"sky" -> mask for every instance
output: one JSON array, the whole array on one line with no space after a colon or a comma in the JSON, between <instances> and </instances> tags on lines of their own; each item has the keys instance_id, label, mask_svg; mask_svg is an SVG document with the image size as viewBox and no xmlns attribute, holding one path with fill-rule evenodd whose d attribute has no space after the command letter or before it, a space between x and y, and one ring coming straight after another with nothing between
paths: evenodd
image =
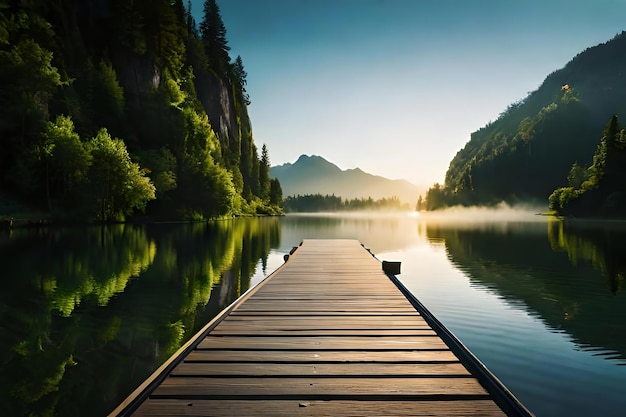
<instances>
[{"instance_id":1,"label":"sky","mask_svg":"<svg viewBox=\"0 0 626 417\"><path fill-rule=\"evenodd\" d=\"M267 145L272 166L295 161L302 154L321 156L343 169L360 168L367 172L393 179L405 179L424 187L443 182L451 159L469 141L471 133L492 121L511 104L524 98L539 87L548 74L560 68L585 49L607 41L626 29L626 0L217 0L226 29L231 58L241 56L245 67L251 104L248 108L256 146ZM192 12L199 24L202 19L203 0L192 0Z\"/></svg>"}]
</instances>

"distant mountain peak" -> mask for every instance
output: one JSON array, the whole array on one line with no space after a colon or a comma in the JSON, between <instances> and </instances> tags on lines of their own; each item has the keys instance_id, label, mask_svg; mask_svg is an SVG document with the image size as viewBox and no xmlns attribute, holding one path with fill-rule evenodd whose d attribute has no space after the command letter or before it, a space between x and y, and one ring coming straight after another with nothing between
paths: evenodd
<instances>
[{"instance_id":1,"label":"distant mountain peak","mask_svg":"<svg viewBox=\"0 0 626 417\"><path fill-rule=\"evenodd\" d=\"M311 194L334 195L347 199L372 197L374 199L397 197L403 201L412 204L418 199L419 191L415 185L405 180L393 180L367 173L359 168L344 170L320 156L303 154L293 163L287 163L270 168L270 175L280 180L284 196L290 196Z\"/></svg>"},{"instance_id":2,"label":"distant mountain peak","mask_svg":"<svg viewBox=\"0 0 626 417\"><path fill-rule=\"evenodd\" d=\"M296 164L309 163L313 163L326 164L336 166L336 165L330 162L324 158L320 156L316 155L310 155L302 154L297 160L294 165Z\"/></svg>"}]
</instances>

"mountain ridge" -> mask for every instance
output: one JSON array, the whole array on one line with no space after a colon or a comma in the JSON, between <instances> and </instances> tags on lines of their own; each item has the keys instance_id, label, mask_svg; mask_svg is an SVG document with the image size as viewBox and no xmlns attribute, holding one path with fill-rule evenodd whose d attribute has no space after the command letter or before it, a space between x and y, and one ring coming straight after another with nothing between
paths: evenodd
<instances>
[{"instance_id":1,"label":"mountain ridge","mask_svg":"<svg viewBox=\"0 0 626 417\"><path fill-rule=\"evenodd\" d=\"M471 139L461 148L450 162L443 187L438 184L429 189L426 197L428 210L459 204L466 205L496 204L502 201L510 203L524 202L546 202L554 189L566 183L568 172L575 161L584 166L590 163L601 136L602 129L614 113L623 117L626 113L626 78L623 74L626 67L626 31L608 41L586 49L575 56L563 67L549 74L538 89L528 94L526 98L508 106L495 121L489 123L471 134Z\"/></svg>"},{"instance_id":2,"label":"mountain ridge","mask_svg":"<svg viewBox=\"0 0 626 417\"><path fill-rule=\"evenodd\" d=\"M279 180L285 197L290 196L313 194L334 195L347 199L366 198L380 199L384 198L397 197L403 202L414 205L421 192L418 186L406 180L400 179L392 179L368 173L359 168L355 168L343 170L321 156L303 154L293 163L287 163L270 167L270 176Z\"/></svg>"}]
</instances>

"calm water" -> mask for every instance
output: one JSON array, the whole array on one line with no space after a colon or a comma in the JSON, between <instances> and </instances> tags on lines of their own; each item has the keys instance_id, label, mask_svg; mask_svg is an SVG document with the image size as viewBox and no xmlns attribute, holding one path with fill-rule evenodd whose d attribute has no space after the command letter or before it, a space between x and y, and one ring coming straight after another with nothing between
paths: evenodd
<instances>
[{"instance_id":1,"label":"calm water","mask_svg":"<svg viewBox=\"0 0 626 417\"><path fill-rule=\"evenodd\" d=\"M223 308L281 264L283 255L304 238L357 238L382 259L402 261L402 281L446 325L538 416L621 416L626 414L626 300L624 281L626 267L626 223L561 222L527 214L476 212L421 216L305 215L278 218L242 219L204 224L177 224L18 231L0 233L1 290L0 295L0 416L45 415L53 416L106 415L174 351Z\"/></svg>"}]
</instances>

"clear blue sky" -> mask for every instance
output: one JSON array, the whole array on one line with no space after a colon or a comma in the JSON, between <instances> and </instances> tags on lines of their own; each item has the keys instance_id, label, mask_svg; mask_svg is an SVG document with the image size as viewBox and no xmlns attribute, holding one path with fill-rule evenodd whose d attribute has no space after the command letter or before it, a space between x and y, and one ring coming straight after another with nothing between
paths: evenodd
<instances>
[{"instance_id":1,"label":"clear blue sky","mask_svg":"<svg viewBox=\"0 0 626 417\"><path fill-rule=\"evenodd\" d=\"M523 98L538 87L549 73L560 68L585 48L607 41L626 28L626 0L218 0L233 59L240 54L248 76L248 90L252 103L249 107L255 143L268 146L272 165L293 162L302 154L320 155L344 169L359 167L365 171L390 178L403 178L425 187L443 181L449 162L469 139L471 133L493 120L510 104ZM192 0L193 13L199 25L202 18L203 0Z\"/></svg>"}]
</instances>

